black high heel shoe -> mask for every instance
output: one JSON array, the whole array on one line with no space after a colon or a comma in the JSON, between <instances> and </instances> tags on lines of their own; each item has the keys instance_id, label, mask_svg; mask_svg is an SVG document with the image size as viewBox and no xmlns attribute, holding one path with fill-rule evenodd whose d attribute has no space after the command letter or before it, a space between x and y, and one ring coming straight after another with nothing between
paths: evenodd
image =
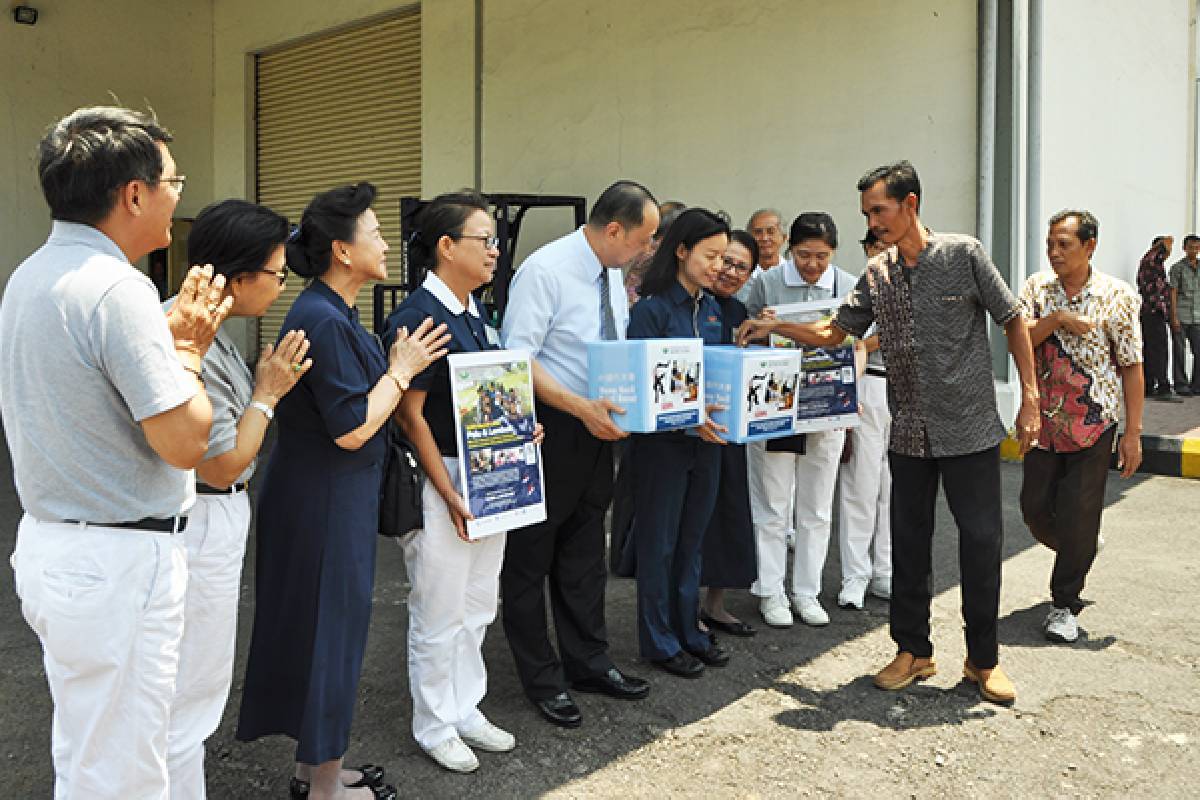
<instances>
[{"instance_id":1,"label":"black high heel shoe","mask_svg":"<svg viewBox=\"0 0 1200 800\"><path fill-rule=\"evenodd\" d=\"M398 795L394 787L384 783L385 772L384 768L370 764L365 764L357 768L362 775L355 783L345 785L347 789L366 787L371 788L377 800L397 800ZM307 800L310 792L310 783L294 777L290 779L289 788L291 800Z\"/></svg>"}]
</instances>

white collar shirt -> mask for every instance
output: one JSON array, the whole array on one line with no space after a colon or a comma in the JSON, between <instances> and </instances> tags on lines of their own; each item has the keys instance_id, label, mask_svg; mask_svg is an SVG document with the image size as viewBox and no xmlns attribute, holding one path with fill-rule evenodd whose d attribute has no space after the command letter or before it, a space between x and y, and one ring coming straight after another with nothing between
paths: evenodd
<instances>
[{"instance_id":1,"label":"white collar shirt","mask_svg":"<svg viewBox=\"0 0 1200 800\"><path fill-rule=\"evenodd\" d=\"M601 340L601 264L581 229L545 245L528 257L515 274L501 328L502 342L507 349L525 349L566 389L580 396L587 397L587 343ZM608 268L609 300L619 338L624 338L629 316L620 268Z\"/></svg>"},{"instance_id":2,"label":"white collar shirt","mask_svg":"<svg viewBox=\"0 0 1200 800\"><path fill-rule=\"evenodd\" d=\"M452 315L459 316L466 311L478 319L480 315L474 296L470 294L468 299L469 305L465 307L443 280L434 271L428 271L425 277L422 286L434 296Z\"/></svg>"}]
</instances>

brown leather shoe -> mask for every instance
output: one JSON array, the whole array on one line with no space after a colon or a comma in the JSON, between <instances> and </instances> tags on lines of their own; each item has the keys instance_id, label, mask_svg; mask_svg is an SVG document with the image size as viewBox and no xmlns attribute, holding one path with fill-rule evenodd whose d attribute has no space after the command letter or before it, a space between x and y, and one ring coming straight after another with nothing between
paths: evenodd
<instances>
[{"instance_id":1,"label":"brown leather shoe","mask_svg":"<svg viewBox=\"0 0 1200 800\"><path fill-rule=\"evenodd\" d=\"M964 676L967 680L977 684L981 695L984 699L994 703L1003 704L1011 704L1016 698L1015 688L1011 681L998 665L991 669L977 669L972 664L969 659L964 662Z\"/></svg>"},{"instance_id":2,"label":"brown leather shoe","mask_svg":"<svg viewBox=\"0 0 1200 800\"><path fill-rule=\"evenodd\" d=\"M931 677L937 673L936 665L932 658L916 658L910 653L901 650L889 664L874 676L874 683L878 688L886 690L897 690L905 688L917 680Z\"/></svg>"}]
</instances>

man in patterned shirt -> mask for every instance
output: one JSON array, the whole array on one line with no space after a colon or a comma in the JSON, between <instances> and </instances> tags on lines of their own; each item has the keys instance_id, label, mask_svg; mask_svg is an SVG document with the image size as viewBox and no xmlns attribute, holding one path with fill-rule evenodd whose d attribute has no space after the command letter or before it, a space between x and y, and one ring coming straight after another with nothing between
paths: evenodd
<instances>
[{"instance_id":1,"label":"man in patterned shirt","mask_svg":"<svg viewBox=\"0 0 1200 800\"><path fill-rule=\"evenodd\" d=\"M1065 210L1050 218L1046 250L1052 269L1029 276L1019 296L1034 347L1041 400L1042 426L1036 446L1025 456L1021 503L1024 519L1036 539L1057 552L1050 582L1053 607L1043 625L1050 641L1073 643L1078 637L1077 616L1083 607L1079 594L1095 557L1107 477L1123 394L1126 425L1118 450L1118 465L1127 479L1143 460L1140 441L1144 387L1138 293L1125 282L1096 271L1090 263L1097 244L1098 222L1088 211Z\"/></svg>"},{"instance_id":2,"label":"man in patterned shirt","mask_svg":"<svg viewBox=\"0 0 1200 800\"><path fill-rule=\"evenodd\" d=\"M958 527L961 583L968 655L963 673L988 701L1007 703L1015 699L1015 688L998 665L997 629L1003 541L999 449L1006 432L997 412L986 316L1003 326L1020 376L1023 398L1016 422L1022 452L1026 452L1039 431L1038 394L1028 330L1015 299L978 241L966 235L932 233L918 217L921 188L914 166L904 161L870 171L858 182L862 211L873 234L889 248L869 261L856 286L831 321L801 324L768 319L747 322L740 331L739 342L776 332L810 346L831 346L850 334L862 336L875 322L888 372L888 399L893 419L889 449L892 485L893 577L889 625L899 653L874 679L878 688L896 690L936 674L930 631L932 588L931 549L937 491L940 480Z\"/></svg>"}]
</instances>

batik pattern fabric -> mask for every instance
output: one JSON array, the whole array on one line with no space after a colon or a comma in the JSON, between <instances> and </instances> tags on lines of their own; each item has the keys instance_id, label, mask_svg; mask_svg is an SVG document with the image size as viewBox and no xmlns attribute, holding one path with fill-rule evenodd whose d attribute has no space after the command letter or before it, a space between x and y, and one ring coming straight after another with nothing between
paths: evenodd
<instances>
[{"instance_id":1,"label":"batik pattern fabric","mask_svg":"<svg viewBox=\"0 0 1200 800\"><path fill-rule=\"evenodd\" d=\"M1119 419L1122 390L1119 368L1139 364L1142 360L1142 338L1139 316L1141 301L1137 293L1125 282L1093 270L1084 286L1073 298L1068 296L1056 274L1051 271L1040 272L1028 278L1020 294L1021 309L1028 320L1036 321L1061 310L1074 313L1092 320L1093 328L1085 334L1075 334L1062 327L1056 328L1034 351L1041 402L1042 426L1036 446L1054 452L1075 452L1092 446Z\"/></svg>"},{"instance_id":2,"label":"batik pattern fabric","mask_svg":"<svg viewBox=\"0 0 1200 800\"><path fill-rule=\"evenodd\" d=\"M1169 286L1168 277L1164 266L1165 252L1157 246L1151 248L1142 258L1136 275L1137 285L1145 311L1164 318L1169 315Z\"/></svg>"}]
</instances>

